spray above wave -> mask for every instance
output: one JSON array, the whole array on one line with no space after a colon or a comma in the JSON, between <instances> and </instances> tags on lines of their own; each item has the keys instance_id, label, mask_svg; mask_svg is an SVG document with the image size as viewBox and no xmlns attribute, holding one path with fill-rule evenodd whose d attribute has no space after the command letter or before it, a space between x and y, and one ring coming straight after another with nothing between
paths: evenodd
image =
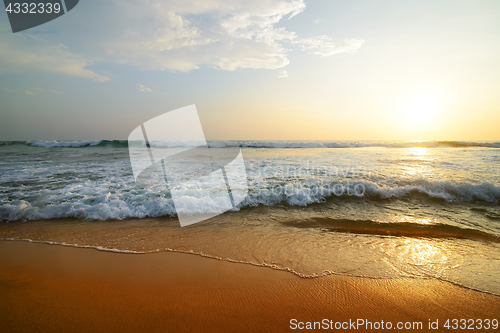
<instances>
[{"instance_id":1,"label":"spray above wave","mask_svg":"<svg viewBox=\"0 0 500 333\"><path fill-rule=\"evenodd\" d=\"M366 148L371 147L394 148L500 148L500 142L475 142L453 141L434 141L412 142L367 142L345 141L208 141L210 148L226 148L230 147L253 148L292 148L296 149L305 148ZM13 143L23 143L29 146L47 148L74 148L111 146L127 148L128 144L127 140L99 140L77 141L48 141L34 140L36 141L18 142L3 142L2 144L7 145ZM171 141L167 142L161 141L150 141L151 146L168 148L179 147L192 146L194 143L182 141Z\"/></svg>"}]
</instances>

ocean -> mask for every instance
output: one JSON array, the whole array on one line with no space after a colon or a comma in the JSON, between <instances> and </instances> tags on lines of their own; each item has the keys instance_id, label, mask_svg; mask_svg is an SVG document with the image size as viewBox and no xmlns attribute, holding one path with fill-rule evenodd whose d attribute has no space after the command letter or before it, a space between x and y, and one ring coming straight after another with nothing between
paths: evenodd
<instances>
[{"instance_id":1,"label":"ocean","mask_svg":"<svg viewBox=\"0 0 500 333\"><path fill-rule=\"evenodd\" d=\"M332 274L386 279L403 278L438 279L476 290L500 295L500 142L470 142L272 141L212 141L208 143L213 152L241 148L247 174L248 196L231 211L191 226L180 227L169 188L161 184L138 185L133 177L127 141L37 141L0 143L0 239L39 242L127 253L148 253L166 251L190 253L216 259L268 267L291 272L307 279ZM199 213L201 208L194 188L186 197L185 213ZM157 149L173 149L183 142L151 142ZM198 167L188 162L177 165L175 171L180 175Z\"/></svg>"}]
</instances>

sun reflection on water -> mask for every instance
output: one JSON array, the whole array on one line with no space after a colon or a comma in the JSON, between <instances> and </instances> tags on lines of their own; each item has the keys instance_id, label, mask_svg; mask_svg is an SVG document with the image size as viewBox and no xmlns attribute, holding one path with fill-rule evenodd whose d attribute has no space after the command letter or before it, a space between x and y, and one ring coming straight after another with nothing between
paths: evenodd
<instances>
[{"instance_id":1,"label":"sun reflection on water","mask_svg":"<svg viewBox=\"0 0 500 333\"><path fill-rule=\"evenodd\" d=\"M415 147L413 148L412 149L412 153L416 158L421 157L422 157L427 154L427 148L423 147Z\"/></svg>"},{"instance_id":2,"label":"sun reflection on water","mask_svg":"<svg viewBox=\"0 0 500 333\"><path fill-rule=\"evenodd\" d=\"M437 222L435 218L416 218L412 216L410 216L406 215L402 217L400 221L404 223L413 223L423 225L433 225L437 224Z\"/></svg>"},{"instance_id":3,"label":"sun reflection on water","mask_svg":"<svg viewBox=\"0 0 500 333\"><path fill-rule=\"evenodd\" d=\"M405 160L411 162L405 166L405 174L413 177L419 175L423 176L424 173L428 171L429 167L425 164L428 160L428 149L423 147L415 147L410 149L407 153L407 157Z\"/></svg>"},{"instance_id":4,"label":"sun reflection on water","mask_svg":"<svg viewBox=\"0 0 500 333\"><path fill-rule=\"evenodd\" d=\"M401 254L405 256L406 260L409 264L418 265L431 265L439 263L442 264L446 262L448 258L444 252L439 248L431 244L427 241L425 241L414 239L411 239L404 241L405 245L404 244L405 250Z\"/></svg>"}]
</instances>

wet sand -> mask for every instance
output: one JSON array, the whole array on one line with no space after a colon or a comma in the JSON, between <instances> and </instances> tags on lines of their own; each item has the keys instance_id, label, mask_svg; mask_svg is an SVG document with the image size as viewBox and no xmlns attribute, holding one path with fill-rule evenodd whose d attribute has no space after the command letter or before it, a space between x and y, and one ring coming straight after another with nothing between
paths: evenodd
<instances>
[{"instance_id":1,"label":"wet sand","mask_svg":"<svg viewBox=\"0 0 500 333\"><path fill-rule=\"evenodd\" d=\"M326 319L338 322L361 319L373 322L390 321L394 327L399 322L423 322L423 329L406 331L428 331L429 319L434 322L439 319L440 332L457 331L442 328L446 319L500 319L500 297L471 290L437 280L397 279L387 280L334 276L310 279L304 279L287 272L244 264L231 263L182 253L126 254L26 242L0 241L0 330L4 332L269 332L291 331L290 319L295 319L299 322L319 322ZM365 326L360 326L358 331L368 331Z\"/></svg>"}]
</instances>

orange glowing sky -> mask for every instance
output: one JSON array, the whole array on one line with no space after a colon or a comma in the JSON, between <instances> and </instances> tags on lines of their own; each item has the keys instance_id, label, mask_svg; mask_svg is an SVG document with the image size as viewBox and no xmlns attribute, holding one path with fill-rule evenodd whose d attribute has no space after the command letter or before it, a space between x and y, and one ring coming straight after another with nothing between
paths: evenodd
<instances>
[{"instance_id":1,"label":"orange glowing sky","mask_svg":"<svg viewBox=\"0 0 500 333\"><path fill-rule=\"evenodd\" d=\"M138 124L165 112L196 103L207 139L260 140L500 140L500 67L497 62L500 57L500 2L455 0L402 2L394 0L318 1L307 3L301 0L267 0L222 2L218 0L195 2L178 0L157 2L137 1L106 2L87 0L59 19L21 33L11 33L6 14L0 14L0 103L1 107L0 140L30 140L125 139Z\"/></svg>"}]
</instances>

